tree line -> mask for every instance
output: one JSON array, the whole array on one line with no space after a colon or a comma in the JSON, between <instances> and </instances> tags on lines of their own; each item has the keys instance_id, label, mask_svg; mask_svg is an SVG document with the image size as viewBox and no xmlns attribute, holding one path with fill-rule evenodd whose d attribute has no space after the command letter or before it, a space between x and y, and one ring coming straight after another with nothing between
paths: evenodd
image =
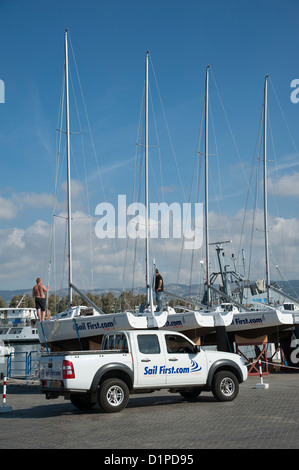
<instances>
[{"instance_id":1,"label":"tree line","mask_svg":"<svg viewBox=\"0 0 299 470\"><path fill-rule=\"evenodd\" d=\"M106 294L104 292L102 295L98 294L88 293L86 295L89 299L105 313L109 313L132 309L145 303L146 301L146 294L141 294L133 295L132 291L123 291L118 298L110 292ZM62 297L60 300L57 294L50 294L48 297L48 308L52 314L63 312L69 307L68 296ZM22 308L35 308L35 300L29 293L24 296L21 294L13 297L8 306L10 308L16 308L22 298L23 299L19 307ZM90 304L78 295L73 295L73 305L84 306L90 306ZM0 297L0 308L6 308L7 306L6 302Z\"/></svg>"},{"instance_id":2,"label":"tree line","mask_svg":"<svg viewBox=\"0 0 299 470\"><path fill-rule=\"evenodd\" d=\"M146 294L141 294L133 295L132 291L124 291L117 297L110 292L106 294L104 292L102 295L98 294L88 293L86 295L90 300L106 314L111 313L115 313L126 310L132 310L135 308L146 304ZM68 296L62 297L60 300L58 295L54 294L50 294L48 297L48 308L52 315L65 311L69 307ZM20 308L35 308L35 299L29 294L24 295L20 294L13 297L8 306L10 308L16 308L21 300ZM91 305L77 294L73 296L73 305L81 306L89 306ZM183 301L170 299L168 303L169 306L184 305ZM7 308L6 302L0 297L0 308Z\"/></svg>"}]
</instances>

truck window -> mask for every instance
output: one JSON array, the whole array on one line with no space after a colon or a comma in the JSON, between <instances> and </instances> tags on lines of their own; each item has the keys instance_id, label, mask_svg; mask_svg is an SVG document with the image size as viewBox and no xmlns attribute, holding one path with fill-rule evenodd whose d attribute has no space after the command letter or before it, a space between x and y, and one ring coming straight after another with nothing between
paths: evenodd
<instances>
[{"instance_id":1,"label":"truck window","mask_svg":"<svg viewBox=\"0 0 299 470\"><path fill-rule=\"evenodd\" d=\"M127 353L128 351L128 347L126 335L122 334L113 334L105 337L102 348L104 350L117 350L121 352Z\"/></svg>"},{"instance_id":2,"label":"truck window","mask_svg":"<svg viewBox=\"0 0 299 470\"><path fill-rule=\"evenodd\" d=\"M127 339L126 335L122 334L119 334L115 335L115 349L119 350L126 353L128 352L128 348Z\"/></svg>"},{"instance_id":3,"label":"truck window","mask_svg":"<svg viewBox=\"0 0 299 470\"><path fill-rule=\"evenodd\" d=\"M186 339L178 335L165 335L165 337L167 352L171 354L174 353L194 353L194 347L192 343L191 343Z\"/></svg>"},{"instance_id":4,"label":"truck window","mask_svg":"<svg viewBox=\"0 0 299 470\"><path fill-rule=\"evenodd\" d=\"M108 337L107 345L107 349L109 350L113 350L114 348L114 335L112 335Z\"/></svg>"},{"instance_id":5,"label":"truck window","mask_svg":"<svg viewBox=\"0 0 299 470\"><path fill-rule=\"evenodd\" d=\"M144 354L159 354L160 352L160 348L159 341L157 335L138 335L137 338L138 343L139 351Z\"/></svg>"}]
</instances>

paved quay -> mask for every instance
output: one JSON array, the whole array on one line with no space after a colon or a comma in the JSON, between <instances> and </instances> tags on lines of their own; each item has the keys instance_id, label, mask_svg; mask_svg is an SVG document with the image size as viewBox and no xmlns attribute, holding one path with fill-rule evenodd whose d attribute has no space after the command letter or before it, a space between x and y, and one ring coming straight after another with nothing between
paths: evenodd
<instances>
[{"instance_id":1,"label":"paved quay","mask_svg":"<svg viewBox=\"0 0 299 470\"><path fill-rule=\"evenodd\" d=\"M0 449L109 449L109 452L119 449L168 449L179 450L189 449L188 454L197 449L295 449L299 447L299 373L277 373L264 377L264 382L269 384L269 389L263 390L254 388L260 377L249 377L247 381L241 385L239 395L234 402L222 403L215 401L211 393L203 392L194 403L186 401L179 395L164 391L146 395L131 395L128 407L120 413L112 414L103 413L98 405L88 411L80 411L62 397L48 401L39 391L37 386L19 385L15 380L8 380L6 405L13 407L10 413L0 413ZM0 395L2 405L2 381Z\"/></svg>"}]
</instances>

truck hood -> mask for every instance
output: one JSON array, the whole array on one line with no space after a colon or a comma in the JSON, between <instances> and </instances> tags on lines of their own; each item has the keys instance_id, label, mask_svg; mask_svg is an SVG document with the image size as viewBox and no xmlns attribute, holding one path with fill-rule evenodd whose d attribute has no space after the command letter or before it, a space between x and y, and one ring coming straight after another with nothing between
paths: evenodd
<instances>
[{"instance_id":1,"label":"truck hood","mask_svg":"<svg viewBox=\"0 0 299 470\"><path fill-rule=\"evenodd\" d=\"M213 361L213 362L219 359L222 359L231 360L240 364L240 357L238 354L220 351L206 350L203 348L204 352L205 351L207 358Z\"/></svg>"}]
</instances>

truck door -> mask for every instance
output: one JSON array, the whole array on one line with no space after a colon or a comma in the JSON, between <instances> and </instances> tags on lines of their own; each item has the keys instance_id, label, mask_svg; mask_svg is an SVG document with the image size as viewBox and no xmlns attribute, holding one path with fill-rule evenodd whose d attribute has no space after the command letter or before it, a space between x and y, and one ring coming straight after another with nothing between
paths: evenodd
<instances>
[{"instance_id":1,"label":"truck door","mask_svg":"<svg viewBox=\"0 0 299 470\"><path fill-rule=\"evenodd\" d=\"M194 352L194 348L193 343L189 342L189 340L183 336L175 334L165 334L166 350L166 368L165 372L166 378L166 383L170 385L172 384L176 385L183 384L202 384L206 383L207 375L207 371L206 356L204 351Z\"/></svg>"},{"instance_id":2,"label":"truck door","mask_svg":"<svg viewBox=\"0 0 299 470\"><path fill-rule=\"evenodd\" d=\"M141 334L137 336L137 356L134 360L134 364L137 360L137 386L147 386L166 385L166 375L160 372L165 366L165 357L160 345L158 335L154 334Z\"/></svg>"}]
</instances>

